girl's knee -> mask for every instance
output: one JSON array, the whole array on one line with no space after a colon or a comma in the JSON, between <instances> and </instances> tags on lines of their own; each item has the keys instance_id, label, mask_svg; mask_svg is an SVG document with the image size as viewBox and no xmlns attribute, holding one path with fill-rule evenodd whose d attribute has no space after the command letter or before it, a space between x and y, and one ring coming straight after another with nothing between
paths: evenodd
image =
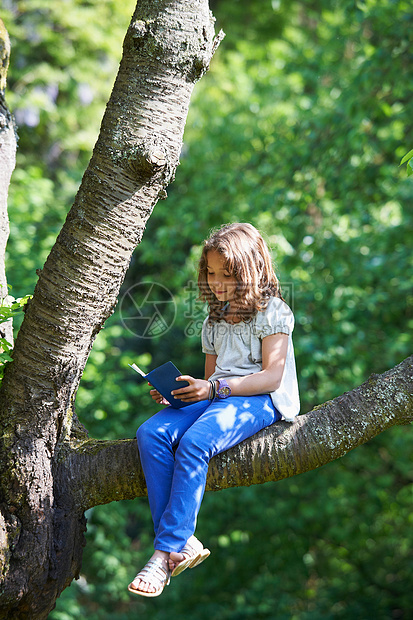
<instances>
[{"instance_id":1,"label":"girl's knee","mask_svg":"<svg viewBox=\"0 0 413 620\"><path fill-rule=\"evenodd\" d=\"M156 430L151 423L151 419L149 419L141 425L137 430L136 435L138 445L141 445L151 441L156 438Z\"/></svg>"},{"instance_id":2,"label":"girl's knee","mask_svg":"<svg viewBox=\"0 0 413 620\"><path fill-rule=\"evenodd\" d=\"M180 456L199 457L203 458L205 460L209 460L209 445L207 441L204 446L203 438L197 434L193 433L189 430L184 434L179 443L176 454L176 457L179 458Z\"/></svg>"}]
</instances>

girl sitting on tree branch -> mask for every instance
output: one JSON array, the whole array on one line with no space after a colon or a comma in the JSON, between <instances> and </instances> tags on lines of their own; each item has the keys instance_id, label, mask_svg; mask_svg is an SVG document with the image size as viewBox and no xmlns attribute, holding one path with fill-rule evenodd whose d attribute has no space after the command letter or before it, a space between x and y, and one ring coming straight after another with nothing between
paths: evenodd
<instances>
[{"instance_id":1,"label":"girl sitting on tree branch","mask_svg":"<svg viewBox=\"0 0 413 620\"><path fill-rule=\"evenodd\" d=\"M174 397L191 404L180 409L172 408L156 389L151 389L151 396L158 403L167 406L140 426L137 432L138 448L147 486L149 502L155 530L154 554L128 587L130 592L149 597L159 596L172 577L178 575L188 567L193 568L205 559L210 553L194 535L197 518L204 492L209 461L215 455L229 449L280 419L293 421L299 410L299 398L292 337L294 322L293 313L282 298L278 280L273 269L269 250L260 233L250 224L236 223L224 226L205 241L199 265L198 284L201 298L209 304L209 314L202 327L202 349L205 354L205 379L198 379L188 375L177 377L190 385L172 391Z\"/></svg>"}]
</instances>

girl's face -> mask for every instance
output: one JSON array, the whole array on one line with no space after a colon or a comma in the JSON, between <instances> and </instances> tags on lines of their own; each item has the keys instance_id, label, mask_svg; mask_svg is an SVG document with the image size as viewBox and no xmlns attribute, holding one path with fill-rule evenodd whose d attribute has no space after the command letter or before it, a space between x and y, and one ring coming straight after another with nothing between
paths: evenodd
<instances>
[{"instance_id":1,"label":"girl's face","mask_svg":"<svg viewBox=\"0 0 413 620\"><path fill-rule=\"evenodd\" d=\"M212 250L207 253L207 281L211 290L218 300L223 302L230 301L234 298L237 282L234 276L229 273L225 266L225 260L217 251Z\"/></svg>"}]
</instances>

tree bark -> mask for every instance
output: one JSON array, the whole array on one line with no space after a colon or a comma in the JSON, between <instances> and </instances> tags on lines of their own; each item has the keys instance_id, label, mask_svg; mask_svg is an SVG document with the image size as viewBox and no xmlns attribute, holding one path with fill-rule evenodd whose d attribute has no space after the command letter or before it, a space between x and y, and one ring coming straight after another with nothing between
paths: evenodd
<instances>
[{"instance_id":1,"label":"tree bark","mask_svg":"<svg viewBox=\"0 0 413 620\"><path fill-rule=\"evenodd\" d=\"M7 208L8 191L10 182L11 175L14 169L16 160L16 139L14 122L6 104L4 93L6 86L7 69L9 65L10 51L10 43L7 31L1 19L0 20L0 299L2 303L8 297L8 289L5 268L5 251L9 233L9 224ZM12 346L13 342L12 320L8 320L7 322L0 324L0 338L5 338Z\"/></svg>"},{"instance_id":2,"label":"tree bark","mask_svg":"<svg viewBox=\"0 0 413 620\"><path fill-rule=\"evenodd\" d=\"M3 431L0 449L0 512L2 595L0 601L0 615L4 618L46 618L59 594L80 571L84 525L83 507L76 504L76 496L70 492L72 477L62 478L60 462L68 444L83 440L88 435L77 420L73 408L76 391L95 336L116 305L116 299L133 251L141 239L147 221L158 199L166 197L165 189L172 179L179 160L184 127L193 86L206 70L220 38L214 36L214 19L205 0L139 0L126 35L119 72L102 123L99 137L73 206L41 273L15 344L12 363L7 367L0 392L0 423Z\"/></svg>"}]
</instances>

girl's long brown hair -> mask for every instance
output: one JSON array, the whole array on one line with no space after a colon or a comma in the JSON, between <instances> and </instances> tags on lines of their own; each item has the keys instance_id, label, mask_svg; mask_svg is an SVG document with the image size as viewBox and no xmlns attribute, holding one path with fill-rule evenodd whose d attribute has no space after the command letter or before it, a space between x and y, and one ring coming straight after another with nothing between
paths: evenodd
<instances>
[{"instance_id":1,"label":"girl's long brown hair","mask_svg":"<svg viewBox=\"0 0 413 620\"><path fill-rule=\"evenodd\" d=\"M237 284L234 299L236 307L236 316L245 321L251 320L259 310L265 309L271 296L282 298L279 282L273 268L270 252L267 245L261 235L255 227L247 223L235 223L225 225L214 232L204 243L203 249L199 264L198 284L200 293L200 298L209 304L209 319L213 321L222 319L225 302L220 302L214 295L209 287L207 279L207 253L212 250L216 251L224 258L225 268L236 280Z\"/></svg>"}]
</instances>

